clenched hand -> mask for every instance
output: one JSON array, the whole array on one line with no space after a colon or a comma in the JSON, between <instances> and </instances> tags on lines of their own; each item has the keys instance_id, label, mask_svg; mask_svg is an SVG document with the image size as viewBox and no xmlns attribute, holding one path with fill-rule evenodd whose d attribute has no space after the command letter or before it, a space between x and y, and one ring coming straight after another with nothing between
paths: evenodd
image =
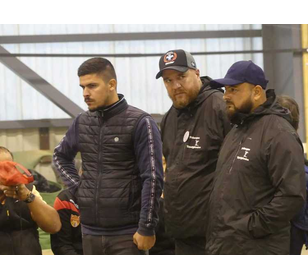
<instances>
[{"instance_id":1,"label":"clenched hand","mask_svg":"<svg viewBox=\"0 0 308 280\"><path fill-rule=\"evenodd\" d=\"M141 235L137 232L136 232L133 237L133 241L136 246L137 246L139 250L147 250L151 249L154 245L156 240L156 236L155 235L151 236L145 236Z\"/></svg>"}]
</instances>

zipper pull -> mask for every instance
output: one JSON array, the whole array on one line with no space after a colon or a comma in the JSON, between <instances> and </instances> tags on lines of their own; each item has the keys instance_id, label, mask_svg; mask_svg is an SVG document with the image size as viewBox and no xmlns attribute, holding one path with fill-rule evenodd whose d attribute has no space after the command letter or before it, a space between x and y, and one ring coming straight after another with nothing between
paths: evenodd
<instances>
[{"instance_id":1,"label":"zipper pull","mask_svg":"<svg viewBox=\"0 0 308 280\"><path fill-rule=\"evenodd\" d=\"M7 210L7 217L11 216L10 215L9 210Z\"/></svg>"}]
</instances>

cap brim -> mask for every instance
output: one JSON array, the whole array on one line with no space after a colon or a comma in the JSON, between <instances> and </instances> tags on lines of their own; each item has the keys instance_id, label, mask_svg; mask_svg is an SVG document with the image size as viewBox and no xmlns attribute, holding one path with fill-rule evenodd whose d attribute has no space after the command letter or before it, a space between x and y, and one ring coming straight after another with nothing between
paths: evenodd
<instances>
[{"instance_id":1,"label":"cap brim","mask_svg":"<svg viewBox=\"0 0 308 280\"><path fill-rule=\"evenodd\" d=\"M186 72L189 68L190 67L180 66L169 66L167 67L166 67L157 73L156 78L157 79L161 77L162 76L162 72L165 70L175 70L181 72Z\"/></svg>"},{"instance_id":2,"label":"cap brim","mask_svg":"<svg viewBox=\"0 0 308 280\"><path fill-rule=\"evenodd\" d=\"M213 88L218 88L226 86L230 86L240 84L245 82L241 81L240 81L228 78L224 78L222 79L217 79L210 81L210 86Z\"/></svg>"}]
</instances>

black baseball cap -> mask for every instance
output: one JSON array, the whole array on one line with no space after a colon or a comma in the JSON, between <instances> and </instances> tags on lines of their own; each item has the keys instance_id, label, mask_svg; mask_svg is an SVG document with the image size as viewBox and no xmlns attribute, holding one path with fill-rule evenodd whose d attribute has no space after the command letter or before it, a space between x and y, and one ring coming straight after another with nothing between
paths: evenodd
<instances>
[{"instance_id":1,"label":"black baseball cap","mask_svg":"<svg viewBox=\"0 0 308 280\"><path fill-rule=\"evenodd\" d=\"M216 88L235 85L247 82L254 85L260 85L264 90L267 86L268 80L266 80L264 72L259 66L255 64L250 60L248 61L239 61L233 64L229 69L227 73L223 79L216 79L211 81L210 84L213 88Z\"/></svg>"},{"instance_id":2,"label":"black baseball cap","mask_svg":"<svg viewBox=\"0 0 308 280\"><path fill-rule=\"evenodd\" d=\"M162 56L161 57L159 63L159 67L160 71L159 71L156 76L156 80L162 76L162 72L167 69L174 70L181 72L185 72L189 69L197 69L196 67L196 63L193 57L190 53L185 51L181 49L176 49L178 50L171 50L166 53Z\"/></svg>"}]
</instances>

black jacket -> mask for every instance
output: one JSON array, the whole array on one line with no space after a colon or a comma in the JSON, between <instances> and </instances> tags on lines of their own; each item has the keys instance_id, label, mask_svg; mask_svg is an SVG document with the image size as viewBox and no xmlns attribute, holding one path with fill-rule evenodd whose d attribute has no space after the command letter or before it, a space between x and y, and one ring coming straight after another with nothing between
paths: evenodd
<instances>
[{"instance_id":1,"label":"black jacket","mask_svg":"<svg viewBox=\"0 0 308 280\"><path fill-rule=\"evenodd\" d=\"M301 142L295 130L288 121L289 117L288 112L275 102L275 95L273 91L267 91L267 101L248 115L239 115L237 123L226 137L220 153L214 180L214 186L210 198L209 204L206 252L210 254L289 254L289 242L290 220L301 208L305 199L305 176L303 151Z\"/></svg>"},{"instance_id":2,"label":"black jacket","mask_svg":"<svg viewBox=\"0 0 308 280\"><path fill-rule=\"evenodd\" d=\"M39 241L39 237L38 228L37 224L33 220L28 206L25 202L16 200L12 198L7 197L3 206L0 202L0 255L41 255L42 253L41 247ZM26 185L29 190L33 190L33 185L31 184Z\"/></svg>"},{"instance_id":3,"label":"black jacket","mask_svg":"<svg viewBox=\"0 0 308 280\"><path fill-rule=\"evenodd\" d=\"M308 232L308 163L307 159L305 159L305 163L306 189L306 202L305 204L299 213L291 220L291 224L297 228ZM308 244L308 240L307 239L306 244Z\"/></svg>"},{"instance_id":4,"label":"black jacket","mask_svg":"<svg viewBox=\"0 0 308 280\"><path fill-rule=\"evenodd\" d=\"M225 103L223 100L222 92L210 88L209 83L211 79L203 76L202 81L203 85L197 98L184 109L178 110L172 106L162 120L161 126L163 145L163 153L165 157L167 166L164 189L165 207L165 223L167 232L171 232L175 238L186 238L192 236L205 236L205 217L207 204L212 187L212 182L220 148L224 138L230 129L230 125L225 113Z\"/></svg>"},{"instance_id":5,"label":"black jacket","mask_svg":"<svg viewBox=\"0 0 308 280\"><path fill-rule=\"evenodd\" d=\"M80 208L80 214L83 234L98 235L111 235L134 234L137 230L143 236L155 235L155 227L158 221L159 198L161 194L163 182L162 156L160 132L153 118L138 108L128 105L123 95L119 95L119 101L106 108L92 112L87 111L77 117L61 142L55 149L53 160L54 164L66 185L74 193ZM73 162L77 152L81 152L83 173L80 179Z\"/></svg>"},{"instance_id":6,"label":"black jacket","mask_svg":"<svg viewBox=\"0 0 308 280\"><path fill-rule=\"evenodd\" d=\"M167 233L166 234L165 228L164 207L164 199L160 198L159 218L159 222L157 226L155 231L156 233L156 241L153 247L149 250L149 254L152 255L174 255L175 253L175 243L174 238Z\"/></svg>"},{"instance_id":7,"label":"black jacket","mask_svg":"<svg viewBox=\"0 0 308 280\"><path fill-rule=\"evenodd\" d=\"M58 233L50 235L51 244L51 248L55 256L56 255L83 255L81 229L79 207L76 203L76 199L67 188L59 193L54 203L54 207L58 212L62 225L61 229Z\"/></svg>"}]
</instances>

